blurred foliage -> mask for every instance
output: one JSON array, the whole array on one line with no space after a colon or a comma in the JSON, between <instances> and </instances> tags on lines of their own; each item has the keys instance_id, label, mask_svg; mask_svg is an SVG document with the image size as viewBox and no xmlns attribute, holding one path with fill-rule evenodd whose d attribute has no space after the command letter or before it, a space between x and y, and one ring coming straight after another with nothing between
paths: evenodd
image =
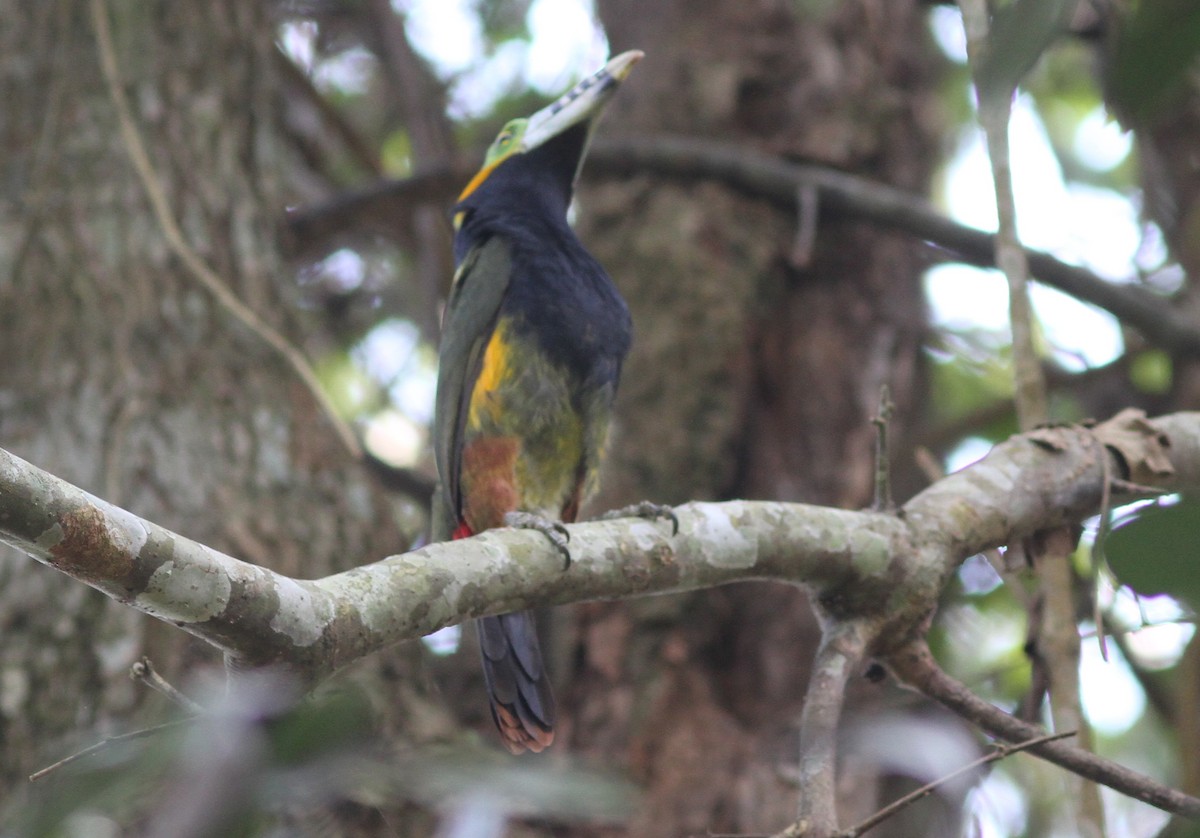
<instances>
[{"instance_id":1,"label":"blurred foliage","mask_svg":"<svg viewBox=\"0 0 1200 838\"><path fill-rule=\"evenodd\" d=\"M1155 349L1145 349L1132 356L1130 367L1130 380L1134 387L1147 394L1161 395L1170 392L1173 379L1173 361L1167 352Z\"/></svg>"},{"instance_id":2,"label":"blurred foliage","mask_svg":"<svg viewBox=\"0 0 1200 838\"><path fill-rule=\"evenodd\" d=\"M1200 497L1184 495L1173 501L1150 504L1137 508L1115 524L1104 544L1109 565L1120 580L1141 594L1149 595L1163 593L1188 602L1192 608L1200 608L1200 574L1195 571L1200 562Z\"/></svg>"},{"instance_id":3,"label":"blurred foliage","mask_svg":"<svg viewBox=\"0 0 1200 838\"><path fill-rule=\"evenodd\" d=\"M1096 170L1080 161L1076 148L1077 137L1081 124L1095 113L1106 113L1104 100L1094 78L1095 47L1077 40L1064 40L1048 53L1026 80L1023 89L1032 96L1065 180L1131 194L1137 185L1136 155L1131 154L1112 169Z\"/></svg>"},{"instance_id":4,"label":"blurred foliage","mask_svg":"<svg viewBox=\"0 0 1200 838\"><path fill-rule=\"evenodd\" d=\"M411 139L407 131L400 129L387 133L382 142L380 157L384 172L391 177L403 177L412 173L412 150Z\"/></svg>"},{"instance_id":5,"label":"blurred foliage","mask_svg":"<svg viewBox=\"0 0 1200 838\"><path fill-rule=\"evenodd\" d=\"M223 837L297 834L295 825L303 822L309 835L313 823L325 819L334 828L330 812L359 806L367 819L375 808L418 802L449 817L472 800L488 800L501 825L510 817L538 817L563 822L619 823L629 814L635 799L633 785L618 777L574 764L520 761L481 744L468 734L463 741L402 751L385 749L377 735L373 711L365 693L344 680L296 702L291 682L274 674L258 672L232 679L228 692L218 685L206 690L210 711L148 735L113 743L61 767L32 786L26 800L14 801L0 813L0 834L42 838L87 834L125 834L133 812L143 813L152 834Z\"/></svg>"},{"instance_id":6,"label":"blurred foliage","mask_svg":"<svg viewBox=\"0 0 1200 838\"><path fill-rule=\"evenodd\" d=\"M939 425L960 422L976 414L1011 400L1012 390L1011 349L1003 337L987 330L964 330L943 335L939 349L929 353L932 360L930 367L932 400L930 418ZM1014 411L1002 411L980 423L974 423L969 430L970 435L982 437L994 442L1004 439L1018 430Z\"/></svg>"},{"instance_id":7,"label":"blurred foliage","mask_svg":"<svg viewBox=\"0 0 1200 838\"><path fill-rule=\"evenodd\" d=\"M1148 125L1182 93L1189 72L1195 70L1200 56L1200 5L1193 0L1137 0L1118 28L1115 48L1106 73L1109 97L1119 115L1131 126Z\"/></svg>"},{"instance_id":8,"label":"blurred foliage","mask_svg":"<svg viewBox=\"0 0 1200 838\"><path fill-rule=\"evenodd\" d=\"M983 56L976 74L976 85L981 100L1010 98L1026 75L1040 59L1047 48L1065 31L1076 4L1073 0L1013 0L995 10L992 17Z\"/></svg>"},{"instance_id":9,"label":"blurred foliage","mask_svg":"<svg viewBox=\"0 0 1200 838\"><path fill-rule=\"evenodd\" d=\"M320 359L315 370L318 379L340 415L353 417L362 415L366 409L379 404L379 393L378 386L361 366L356 363L349 352L339 350L330 352Z\"/></svg>"},{"instance_id":10,"label":"blurred foliage","mask_svg":"<svg viewBox=\"0 0 1200 838\"><path fill-rule=\"evenodd\" d=\"M509 40L528 40L529 34L527 23L527 15L531 4L530 0L476 0L473 5L475 13L479 16L487 42L492 49Z\"/></svg>"}]
</instances>

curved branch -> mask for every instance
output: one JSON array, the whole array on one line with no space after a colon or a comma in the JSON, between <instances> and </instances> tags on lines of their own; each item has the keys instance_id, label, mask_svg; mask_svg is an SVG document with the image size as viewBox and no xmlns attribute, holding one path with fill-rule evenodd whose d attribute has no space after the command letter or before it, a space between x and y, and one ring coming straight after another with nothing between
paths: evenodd
<instances>
[{"instance_id":1,"label":"curved branch","mask_svg":"<svg viewBox=\"0 0 1200 838\"><path fill-rule=\"evenodd\" d=\"M279 665L309 684L390 643L421 636L464 619L545 605L701 588L747 579L772 579L810 587L827 620L823 663L813 675L817 704L805 713L805 756L818 759L828 754L846 675L866 654L888 658L900 674L945 702L947 693L912 664L912 652L947 580L966 556L1087 516L1097 508L1114 468L1129 478L1121 483L1175 490L1200 486L1200 413L1179 413L1150 421L1137 411L1126 411L1100 426L1044 428L1008 439L977 464L938 481L893 514L771 502L690 503L676 509L680 532L671 536L669 523L630 519L570 525L573 565L564 573L557 550L537 532L498 529L458 542L437 544L321 579L298 580L237 560L120 509L0 449L0 539L120 601L218 645L239 665ZM1134 772L1114 773L1108 764L1072 754L1064 766L1174 812L1192 813L1193 798L1168 795ZM1008 739L1024 740L1041 734L989 716L985 726ZM816 798L801 815L827 826L832 810ZM959 696L959 705L975 714L982 699Z\"/></svg>"},{"instance_id":2,"label":"curved branch","mask_svg":"<svg viewBox=\"0 0 1200 838\"><path fill-rule=\"evenodd\" d=\"M1200 413L1181 413L1151 421L1129 412L1099 428L1061 427L1012 438L975 465L935 483L893 515L772 502L691 503L679 508L680 534L671 537L668 524L628 519L571 525L573 566L564 574L558 552L536 533L503 529L449 544L436 544L316 581L295 580L227 556L96 498L0 449L0 539L117 599L201 637L248 664L282 663L312 681L384 646L478 616L549 604L701 588L749 578L774 579L812 587L831 618L873 620L873 643L904 643L933 609L943 584L965 557L1034 532L1082 518L1098 508L1104 481L1102 435L1113 437L1125 464L1169 456L1174 474L1132 473L1134 482L1171 489L1200 485Z\"/></svg>"},{"instance_id":3,"label":"curved branch","mask_svg":"<svg viewBox=\"0 0 1200 838\"><path fill-rule=\"evenodd\" d=\"M794 162L739 145L687 137L659 135L650 137L596 138L589 151L584 177L621 177L648 172L682 181L717 180L751 197L795 210L799 191L816 189L823 208L908 233L951 253L958 261L982 267L994 267L994 235L953 221L921 197L904 190L824 166ZM325 204L289 211L286 225L308 253L332 246L333 239L355 230L388 231L400 223L416 204L435 203L448 208L457 187L472 175L476 163L461 159L403 179L383 182L337 196ZM1200 354L1200 328L1167 299L1131 282L1110 282L1081 267L1069 265L1042 251L1025 249L1030 271L1035 280L1103 309L1137 330L1151 343L1177 353Z\"/></svg>"},{"instance_id":4,"label":"curved branch","mask_svg":"<svg viewBox=\"0 0 1200 838\"><path fill-rule=\"evenodd\" d=\"M628 175L646 171L687 180L705 178L718 180L753 197L766 199L785 207L794 208L799 187L817 188L821 206L912 234L949 251L966 264L994 268L995 235L954 222L922 198L904 190L827 167L790 161L740 146L685 137L657 136L645 138L609 140L598 138L590 151L585 172ZM1025 248L1031 274L1038 281L1105 310L1139 330L1148 341L1173 351L1200 354L1200 328L1167 300L1138 285L1109 282L1080 267L1068 265L1043 252Z\"/></svg>"},{"instance_id":5,"label":"curved branch","mask_svg":"<svg viewBox=\"0 0 1200 838\"><path fill-rule=\"evenodd\" d=\"M248 664L281 663L313 681L381 647L475 617L544 605L709 587L746 578L774 579L812 587L830 618L872 620L872 644L906 642L933 609L943 584L965 557L1034 532L1081 519L1098 508L1104 477L1102 436L1121 451L1122 464L1169 456L1173 474L1133 473L1135 483L1170 489L1200 485L1200 413L1180 413L1151 421L1129 412L1098 428L1062 427L1011 438L974 466L940 480L908 502L897 515L774 502L691 503L677 509L681 531L672 537L668 523L626 519L570 525L572 565L564 574L558 552L536 532L499 530L453 543L432 545L316 581L296 580L219 553L99 499L0 449L0 539L135 608L186 629Z\"/></svg>"},{"instance_id":6,"label":"curved branch","mask_svg":"<svg viewBox=\"0 0 1200 838\"><path fill-rule=\"evenodd\" d=\"M572 566L563 573L561 555L537 532L500 529L457 542L432 545L315 581L293 579L216 551L106 502L0 449L0 540L122 602L206 640L246 665L279 664L312 682L384 646L478 616L519 610L532 606L708 587L747 578L772 578L825 588L843 586L856 576L850 557L869 556L883 563L905 528L895 517L793 504L754 502L685 505L677 511L682 531L672 538L670 523L630 519L570 525Z\"/></svg>"},{"instance_id":7,"label":"curved branch","mask_svg":"<svg viewBox=\"0 0 1200 838\"><path fill-rule=\"evenodd\" d=\"M888 662L900 679L997 737L1015 743L1045 736L1045 730L1014 717L974 694L965 686L941 671L923 639L890 656ZM1200 820L1200 800L1161 784L1143 775L1066 742L1048 741L1029 747L1029 751L1078 775L1102 784L1161 809Z\"/></svg>"}]
</instances>

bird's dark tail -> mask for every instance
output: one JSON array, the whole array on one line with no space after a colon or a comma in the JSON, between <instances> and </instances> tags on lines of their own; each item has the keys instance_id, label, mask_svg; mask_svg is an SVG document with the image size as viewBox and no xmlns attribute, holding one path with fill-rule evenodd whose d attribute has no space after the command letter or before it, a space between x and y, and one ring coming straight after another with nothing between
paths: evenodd
<instances>
[{"instance_id":1,"label":"bird's dark tail","mask_svg":"<svg viewBox=\"0 0 1200 838\"><path fill-rule=\"evenodd\" d=\"M539 752L551 744L554 737L555 704L548 677L544 669L533 613L527 611L481 618L476 622L484 674L492 715L506 748L516 755L527 750ZM474 534L464 521L453 530L451 539L467 538Z\"/></svg>"},{"instance_id":2,"label":"bird's dark tail","mask_svg":"<svg viewBox=\"0 0 1200 838\"><path fill-rule=\"evenodd\" d=\"M527 611L480 618L477 623L483 668L493 718L506 746L514 755L528 750L539 752L552 743L554 736L555 705L548 678L544 668L532 612Z\"/></svg>"}]
</instances>

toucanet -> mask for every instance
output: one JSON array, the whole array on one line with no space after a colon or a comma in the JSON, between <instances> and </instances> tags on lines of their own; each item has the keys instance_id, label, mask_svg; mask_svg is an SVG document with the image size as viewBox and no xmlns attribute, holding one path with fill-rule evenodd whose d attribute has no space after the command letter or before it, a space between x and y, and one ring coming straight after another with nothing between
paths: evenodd
<instances>
[{"instance_id":1,"label":"toucanet","mask_svg":"<svg viewBox=\"0 0 1200 838\"><path fill-rule=\"evenodd\" d=\"M596 482L620 371L632 339L629 309L604 269L585 249L566 220L576 181L591 135L605 106L642 54L631 50L618 56L548 106L528 118L509 121L488 150L483 167L465 187L452 210L456 272L444 316L434 426L434 443L440 484L435 500L435 536L462 538L511 523L572 522ZM510 752L541 751L554 740L555 705L530 611L482 618L477 623L485 679L493 718Z\"/></svg>"}]
</instances>

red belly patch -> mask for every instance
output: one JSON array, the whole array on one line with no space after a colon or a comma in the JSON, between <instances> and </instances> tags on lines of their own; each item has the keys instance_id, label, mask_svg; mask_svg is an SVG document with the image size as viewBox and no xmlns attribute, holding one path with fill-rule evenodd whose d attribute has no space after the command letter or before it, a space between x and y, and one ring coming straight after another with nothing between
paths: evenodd
<instances>
[{"instance_id":1,"label":"red belly patch","mask_svg":"<svg viewBox=\"0 0 1200 838\"><path fill-rule=\"evenodd\" d=\"M520 444L514 437L485 437L472 440L464 445L460 480L463 503L462 516L471 533L477 533L486 529L503 526L505 514L520 507L520 498L515 476L515 467Z\"/></svg>"}]
</instances>

